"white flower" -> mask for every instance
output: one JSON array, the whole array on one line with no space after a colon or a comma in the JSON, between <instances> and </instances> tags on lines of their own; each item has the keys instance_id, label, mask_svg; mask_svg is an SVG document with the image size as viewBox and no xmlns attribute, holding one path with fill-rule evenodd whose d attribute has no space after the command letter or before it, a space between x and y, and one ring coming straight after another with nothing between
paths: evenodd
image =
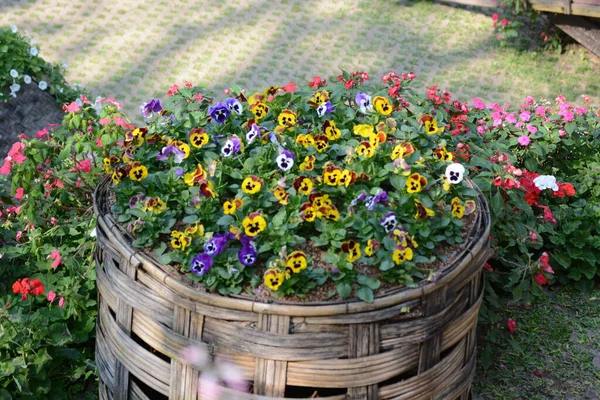
<instances>
[{"instance_id":1,"label":"white flower","mask_svg":"<svg viewBox=\"0 0 600 400\"><path fill-rule=\"evenodd\" d=\"M10 86L11 94L18 92L20 89L20 85L15 83L14 84Z\"/></svg>"},{"instance_id":2,"label":"white flower","mask_svg":"<svg viewBox=\"0 0 600 400\"><path fill-rule=\"evenodd\" d=\"M246 137L248 144L251 144L256 138L260 136L260 128L258 125L254 124L253 124L250 130L246 135Z\"/></svg>"},{"instance_id":3,"label":"white flower","mask_svg":"<svg viewBox=\"0 0 600 400\"><path fill-rule=\"evenodd\" d=\"M464 177L465 169L460 163L454 163L446 167L445 176L450 184L457 184L462 181Z\"/></svg>"},{"instance_id":4,"label":"white flower","mask_svg":"<svg viewBox=\"0 0 600 400\"><path fill-rule=\"evenodd\" d=\"M10 26L12 34L13 33L17 33L18 29L16 25L15 24L11 24Z\"/></svg>"},{"instance_id":5,"label":"white flower","mask_svg":"<svg viewBox=\"0 0 600 400\"><path fill-rule=\"evenodd\" d=\"M24 75L23 78L24 83L26 84L30 84L32 82L32 78L28 75Z\"/></svg>"},{"instance_id":6,"label":"white flower","mask_svg":"<svg viewBox=\"0 0 600 400\"><path fill-rule=\"evenodd\" d=\"M16 69L11 69L10 72L10 76L13 78L17 78L19 75L18 71L14 70Z\"/></svg>"},{"instance_id":7,"label":"white flower","mask_svg":"<svg viewBox=\"0 0 600 400\"><path fill-rule=\"evenodd\" d=\"M42 80L43 81L40 81L38 85L39 89L44 90L46 90L48 86L46 82Z\"/></svg>"},{"instance_id":8,"label":"white flower","mask_svg":"<svg viewBox=\"0 0 600 400\"><path fill-rule=\"evenodd\" d=\"M540 190L551 189L554 191L558 191L559 189L555 177L551 175L540 175L533 180L535 186Z\"/></svg>"},{"instance_id":9,"label":"white flower","mask_svg":"<svg viewBox=\"0 0 600 400\"><path fill-rule=\"evenodd\" d=\"M288 171L289 170L293 167L294 163L294 158L289 154L292 154L287 151L283 151L277 156L276 161L277 164L280 169L284 171Z\"/></svg>"},{"instance_id":10,"label":"white flower","mask_svg":"<svg viewBox=\"0 0 600 400\"><path fill-rule=\"evenodd\" d=\"M327 110L327 105L324 103L317 107L317 113L318 117L323 117L325 114Z\"/></svg>"},{"instance_id":11,"label":"white flower","mask_svg":"<svg viewBox=\"0 0 600 400\"><path fill-rule=\"evenodd\" d=\"M96 237L97 233L96 232L96 228L94 228L90 233L90 235L88 236L92 237Z\"/></svg>"},{"instance_id":12,"label":"white flower","mask_svg":"<svg viewBox=\"0 0 600 400\"><path fill-rule=\"evenodd\" d=\"M35 57L36 56L37 56L39 52L37 48L35 47L31 47L30 50L30 54Z\"/></svg>"}]
</instances>

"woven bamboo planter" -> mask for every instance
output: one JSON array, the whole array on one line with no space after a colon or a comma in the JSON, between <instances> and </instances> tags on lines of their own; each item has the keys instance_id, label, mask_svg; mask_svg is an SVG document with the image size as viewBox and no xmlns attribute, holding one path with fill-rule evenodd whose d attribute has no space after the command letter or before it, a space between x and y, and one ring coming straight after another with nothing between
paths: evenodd
<instances>
[{"instance_id":1,"label":"woven bamboo planter","mask_svg":"<svg viewBox=\"0 0 600 400\"><path fill-rule=\"evenodd\" d=\"M182 349L191 344L207 346L210 352L236 363L253 386L254 395L227 390L221 393L220 399L310 398L314 391L322 399L468 399L475 366L475 330L482 294L481 268L489 256L489 237L490 221L484 197L479 195L476 220L462 250L452 256L443 267L436 282L425 282L415 289L394 289L378 295L371 304L356 300L318 303L266 302L243 296L226 297L209 293L174 269L160 264L150 254L133 249L128 235L110 215L108 202L109 184L108 180L98 187L95 196L98 248L96 254L99 297L99 319L97 327L97 363L100 375L100 399L155 399L192 400L197 398L198 372L186 364L180 355Z\"/></svg>"}]
</instances>

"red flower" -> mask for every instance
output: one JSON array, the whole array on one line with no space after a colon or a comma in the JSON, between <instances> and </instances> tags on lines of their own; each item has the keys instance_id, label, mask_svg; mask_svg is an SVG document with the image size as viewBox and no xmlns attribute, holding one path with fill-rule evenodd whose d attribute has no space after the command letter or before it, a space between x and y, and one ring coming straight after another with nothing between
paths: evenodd
<instances>
[{"instance_id":1,"label":"red flower","mask_svg":"<svg viewBox=\"0 0 600 400\"><path fill-rule=\"evenodd\" d=\"M543 273L540 272L534 276L535 281L539 284L537 285L543 286L550 282L550 279L546 278Z\"/></svg>"},{"instance_id":2,"label":"red flower","mask_svg":"<svg viewBox=\"0 0 600 400\"><path fill-rule=\"evenodd\" d=\"M42 282L35 278L30 281L28 277L21 280L17 280L12 286L12 289L15 294L22 294L22 300L26 300L29 294L40 295L44 294L44 286Z\"/></svg>"},{"instance_id":3,"label":"red flower","mask_svg":"<svg viewBox=\"0 0 600 400\"><path fill-rule=\"evenodd\" d=\"M485 269L490 272L493 272L494 271L492 266L488 263L485 263L483 267Z\"/></svg>"},{"instance_id":4,"label":"red flower","mask_svg":"<svg viewBox=\"0 0 600 400\"><path fill-rule=\"evenodd\" d=\"M492 16L492 21L497 22L499 18L499 14L498 13L494 13Z\"/></svg>"},{"instance_id":5,"label":"red flower","mask_svg":"<svg viewBox=\"0 0 600 400\"><path fill-rule=\"evenodd\" d=\"M504 27L506 27L508 24L509 23L507 19L505 18L504 17L501 21L501 25Z\"/></svg>"},{"instance_id":6,"label":"red flower","mask_svg":"<svg viewBox=\"0 0 600 400\"><path fill-rule=\"evenodd\" d=\"M517 325L516 321L515 321L511 318L509 318L507 322L507 326L510 333L511 333L512 335L515 330Z\"/></svg>"},{"instance_id":7,"label":"red flower","mask_svg":"<svg viewBox=\"0 0 600 400\"><path fill-rule=\"evenodd\" d=\"M287 92L294 92L296 89L296 84L293 82L289 82L289 83L282 87L280 88Z\"/></svg>"},{"instance_id":8,"label":"red flower","mask_svg":"<svg viewBox=\"0 0 600 400\"><path fill-rule=\"evenodd\" d=\"M319 76L315 76L312 81L308 83L308 86L315 88L319 88L325 86L327 82L325 79L321 79Z\"/></svg>"}]
</instances>

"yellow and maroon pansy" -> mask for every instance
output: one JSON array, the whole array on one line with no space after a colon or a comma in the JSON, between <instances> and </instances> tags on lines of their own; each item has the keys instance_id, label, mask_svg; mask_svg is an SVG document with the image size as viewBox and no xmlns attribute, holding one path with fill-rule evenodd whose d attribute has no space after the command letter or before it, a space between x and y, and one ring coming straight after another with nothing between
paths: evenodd
<instances>
[{"instance_id":1,"label":"yellow and maroon pansy","mask_svg":"<svg viewBox=\"0 0 600 400\"><path fill-rule=\"evenodd\" d=\"M317 212L318 217L333 221L338 221L340 216L340 214L336 207L332 205L328 205L330 206L324 206L319 208Z\"/></svg>"},{"instance_id":2,"label":"yellow and maroon pansy","mask_svg":"<svg viewBox=\"0 0 600 400\"><path fill-rule=\"evenodd\" d=\"M266 95L262 93L258 92L256 92L247 99L248 103L248 104L252 105L258 103L262 103L265 101L266 97Z\"/></svg>"},{"instance_id":3,"label":"yellow and maroon pansy","mask_svg":"<svg viewBox=\"0 0 600 400\"><path fill-rule=\"evenodd\" d=\"M180 249L181 251L185 251L186 247L188 247L191 243L191 237L190 237L186 234L185 233L180 231L175 230L171 232L171 246L175 249Z\"/></svg>"},{"instance_id":4,"label":"yellow and maroon pansy","mask_svg":"<svg viewBox=\"0 0 600 400\"><path fill-rule=\"evenodd\" d=\"M124 142L127 144L131 144L135 146L139 146L143 144L144 140L144 136L145 137L147 133L147 129L145 128L136 128L131 131L126 132Z\"/></svg>"},{"instance_id":5,"label":"yellow and maroon pansy","mask_svg":"<svg viewBox=\"0 0 600 400\"><path fill-rule=\"evenodd\" d=\"M265 229L267 225L266 219L262 215L260 212L255 212L248 215L242 222L242 226L244 229L246 235L253 237L257 235Z\"/></svg>"},{"instance_id":6,"label":"yellow and maroon pansy","mask_svg":"<svg viewBox=\"0 0 600 400\"><path fill-rule=\"evenodd\" d=\"M311 222L315 220L317 216L317 212L316 210L311 203L304 203L300 209L301 214L301 218L306 221Z\"/></svg>"},{"instance_id":7,"label":"yellow and maroon pansy","mask_svg":"<svg viewBox=\"0 0 600 400\"><path fill-rule=\"evenodd\" d=\"M425 114L420 120L424 125L426 133L430 135L434 134L441 133L444 131L444 127L438 127L438 123L437 122L431 115L427 114Z\"/></svg>"},{"instance_id":8,"label":"yellow and maroon pansy","mask_svg":"<svg viewBox=\"0 0 600 400\"><path fill-rule=\"evenodd\" d=\"M375 239L369 239L365 248L365 254L369 257L373 256L380 246L379 242Z\"/></svg>"},{"instance_id":9,"label":"yellow and maroon pansy","mask_svg":"<svg viewBox=\"0 0 600 400\"><path fill-rule=\"evenodd\" d=\"M458 197L454 197L451 202L451 212L452 216L459 219L463 218L465 212L465 208L462 203L460 199Z\"/></svg>"},{"instance_id":10,"label":"yellow and maroon pansy","mask_svg":"<svg viewBox=\"0 0 600 400\"><path fill-rule=\"evenodd\" d=\"M130 179L137 181L140 181L148 177L148 171L146 167L139 162L134 162L131 166L131 170L129 171L129 175Z\"/></svg>"},{"instance_id":11,"label":"yellow and maroon pansy","mask_svg":"<svg viewBox=\"0 0 600 400\"><path fill-rule=\"evenodd\" d=\"M316 92L307 103L313 107L317 107L329 100L329 95L328 91L324 90L320 92Z\"/></svg>"},{"instance_id":12,"label":"yellow and maroon pansy","mask_svg":"<svg viewBox=\"0 0 600 400\"><path fill-rule=\"evenodd\" d=\"M466 201L465 202L465 206L464 215L468 215L472 213L476 210L476 202L473 200L468 200Z\"/></svg>"},{"instance_id":13,"label":"yellow and maroon pansy","mask_svg":"<svg viewBox=\"0 0 600 400\"><path fill-rule=\"evenodd\" d=\"M299 193L305 195L310 195L312 191L314 186L312 181L308 178L304 176L299 176L301 177L296 178L293 184L293 186L296 190Z\"/></svg>"},{"instance_id":14,"label":"yellow and maroon pansy","mask_svg":"<svg viewBox=\"0 0 600 400\"><path fill-rule=\"evenodd\" d=\"M152 197L154 198L150 198L146 199L146 200L141 208L143 212L144 211L152 212L158 214L159 214L166 209L166 203L159 198L157 197Z\"/></svg>"},{"instance_id":15,"label":"yellow and maroon pansy","mask_svg":"<svg viewBox=\"0 0 600 400\"><path fill-rule=\"evenodd\" d=\"M234 199L229 201L229 200L224 202L223 205L223 211L225 215L230 215L234 214L236 210L240 208L243 204L243 200L239 199Z\"/></svg>"},{"instance_id":16,"label":"yellow and maroon pansy","mask_svg":"<svg viewBox=\"0 0 600 400\"><path fill-rule=\"evenodd\" d=\"M382 96L375 96L372 101L373 105L377 112L378 112L383 115L389 115L393 110L393 109L388 99Z\"/></svg>"},{"instance_id":17,"label":"yellow and maroon pansy","mask_svg":"<svg viewBox=\"0 0 600 400\"><path fill-rule=\"evenodd\" d=\"M283 188L279 186L276 186L273 190L273 194L275 198L279 201L280 204L285 205L289 204L289 193Z\"/></svg>"},{"instance_id":18,"label":"yellow and maroon pansy","mask_svg":"<svg viewBox=\"0 0 600 400\"><path fill-rule=\"evenodd\" d=\"M185 234L190 236L191 237L200 237L204 236L205 230L203 225L198 221L194 224L189 226L184 230Z\"/></svg>"},{"instance_id":19,"label":"yellow and maroon pansy","mask_svg":"<svg viewBox=\"0 0 600 400\"><path fill-rule=\"evenodd\" d=\"M342 170L339 168L332 165L334 164L328 164L325 168L323 174L323 182L328 185L331 186L338 186L339 181L342 175Z\"/></svg>"},{"instance_id":20,"label":"yellow and maroon pansy","mask_svg":"<svg viewBox=\"0 0 600 400\"><path fill-rule=\"evenodd\" d=\"M431 209L428 208L422 204L419 200L415 199L414 198L414 203L416 208L415 219L419 220L434 216L435 212Z\"/></svg>"},{"instance_id":21,"label":"yellow and maroon pansy","mask_svg":"<svg viewBox=\"0 0 600 400\"><path fill-rule=\"evenodd\" d=\"M198 182L199 184L199 194L204 197L209 198L214 198L218 195L214 189L213 185L210 181L203 179Z\"/></svg>"},{"instance_id":22,"label":"yellow and maroon pansy","mask_svg":"<svg viewBox=\"0 0 600 400\"><path fill-rule=\"evenodd\" d=\"M409 261L413 259L413 252L411 248L409 247L403 247L399 245L395 248L393 255L393 260L397 265L401 264L406 261Z\"/></svg>"},{"instance_id":23,"label":"yellow and maroon pansy","mask_svg":"<svg viewBox=\"0 0 600 400\"><path fill-rule=\"evenodd\" d=\"M260 103L255 103L251 105L250 104L249 110L253 113L254 117L257 122L259 121L267 115L269 111L269 107L266 104L258 102Z\"/></svg>"},{"instance_id":24,"label":"yellow and maroon pansy","mask_svg":"<svg viewBox=\"0 0 600 400\"><path fill-rule=\"evenodd\" d=\"M359 135L362 137L368 138L375 133L374 131L374 127L371 125L363 124L359 124L354 126L353 130L354 134Z\"/></svg>"},{"instance_id":25,"label":"yellow and maroon pansy","mask_svg":"<svg viewBox=\"0 0 600 400\"><path fill-rule=\"evenodd\" d=\"M406 183L407 192L410 193L419 193L427 184L427 179L423 176L417 173L413 173L407 178Z\"/></svg>"},{"instance_id":26,"label":"yellow and maroon pansy","mask_svg":"<svg viewBox=\"0 0 600 400\"><path fill-rule=\"evenodd\" d=\"M356 147L356 152L357 154L366 158L370 158L374 156L376 149L376 145L374 145L369 142L361 142L357 148Z\"/></svg>"},{"instance_id":27,"label":"yellow and maroon pansy","mask_svg":"<svg viewBox=\"0 0 600 400\"><path fill-rule=\"evenodd\" d=\"M286 268L287 270L288 268L294 273L298 273L307 268L308 263L307 262L307 258L304 252L300 251L294 251L288 255L285 262Z\"/></svg>"},{"instance_id":28,"label":"yellow and maroon pansy","mask_svg":"<svg viewBox=\"0 0 600 400\"><path fill-rule=\"evenodd\" d=\"M314 138L314 146L319 153L320 153L327 149L328 145L328 140L327 136L323 135L319 135L315 137Z\"/></svg>"},{"instance_id":29,"label":"yellow and maroon pansy","mask_svg":"<svg viewBox=\"0 0 600 400\"><path fill-rule=\"evenodd\" d=\"M314 193L309 196L309 200L313 206L314 207L318 209L319 208L332 205L332 202L328 194Z\"/></svg>"},{"instance_id":30,"label":"yellow and maroon pansy","mask_svg":"<svg viewBox=\"0 0 600 400\"><path fill-rule=\"evenodd\" d=\"M343 170L339 179L338 180L338 186L343 186L348 187L356 181L357 177L357 173L351 170Z\"/></svg>"},{"instance_id":31,"label":"yellow and maroon pansy","mask_svg":"<svg viewBox=\"0 0 600 400\"><path fill-rule=\"evenodd\" d=\"M207 144L209 140L209 136L203 128L195 128L191 130L189 137L190 142L194 148L200 148Z\"/></svg>"},{"instance_id":32,"label":"yellow and maroon pansy","mask_svg":"<svg viewBox=\"0 0 600 400\"><path fill-rule=\"evenodd\" d=\"M130 171L132 167L131 163L126 165L122 166L114 170L111 177L113 181L114 184L117 184L121 182L124 178L128 176Z\"/></svg>"},{"instance_id":33,"label":"yellow and maroon pansy","mask_svg":"<svg viewBox=\"0 0 600 400\"><path fill-rule=\"evenodd\" d=\"M184 175L184 182L189 186L193 186L193 185L201 180L206 179L206 173L201 165L202 164L197 164L196 170L193 171Z\"/></svg>"},{"instance_id":34,"label":"yellow and maroon pansy","mask_svg":"<svg viewBox=\"0 0 600 400\"><path fill-rule=\"evenodd\" d=\"M299 134L296 138L296 142L306 148L310 146L314 145L315 141L314 137L310 134Z\"/></svg>"},{"instance_id":35,"label":"yellow and maroon pansy","mask_svg":"<svg viewBox=\"0 0 600 400\"><path fill-rule=\"evenodd\" d=\"M288 109L283 109L285 110L282 110L278 117L278 121L280 126L283 126L289 128L295 126L297 121L297 114L292 111Z\"/></svg>"},{"instance_id":36,"label":"yellow and maroon pansy","mask_svg":"<svg viewBox=\"0 0 600 400\"><path fill-rule=\"evenodd\" d=\"M285 272L274 269L267 269L264 274L264 285L270 289L270 290L277 291L282 284L285 280Z\"/></svg>"},{"instance_id":37,"label":"yellow and maroon pansy","mask_svg":"<svg viewBox=\"0 0 600 400\"><path fill-rule=\"evenodd\" d=\"M394 160L406 157L412 154L416 151L412 144L409 142L405 142L407 143L401 143L396 145L393 150L391 155L391 159Z\"/></svg>"},{"instance_id":38,"label":"yellow and maroon pansy","mask_svg":"<svg viewBox=\"0 0 600 400\"><path fill-rule=\"evenodd\" d=\"M312 156L306 156L304 160L300 165L299 167L300 171L312 171L314 168L314 163L316 159L315 156L311 155Z\"/></svg>"},{"instance_id":39,"label":"yellow and maroon pansy","mask_svg":"<svg viewBox=\"0 0 600 400\"><path fill-rule=\"evenodd\" d=\"M341 133L340 129L337 128L334 121L330 120L325 120L322 126L322 130L325 134L330 142L338 139L341 137Z\"/></svg>"},{"instance_id":40,"label":"yellow and maroon pansy","mask_svg":"<svg viewBox=\"0 0 600 400\"><path fill-rule=\"evenodd\" d=\"M347 254L347 261L352 263L353 262L359 259L361 256L360 244L359 243L354 241L355 240L350 240L350 241L342 243L342 251Z\"/></svg>"},{"instance_id":41,"label":"yellow and maroon pansy","mask_svg":"<svg viewBox=\"0 0 600 400\"><path fill-rule=\"evenodd\" d=\"M117 163L121 160L116 156L112 155L112 156L103 158L103 162L104 170L107 174L112 172L112 165Z\"/></svg>"},{"instance_id":42,"label":"yellow and maroon pansy","mask_svg":"<svg viewBox=\"0 0 600 400\"><path fill-rule=\"evenodd\" d=\"M246 177L242 183L242 189L245 193L250 194L254 194L260 191L262 187L263 183L263 180L253 175L249 175L251 176Z\"/></svg>"},{"instance_id":43,"label":"yellow and maroon pansy","mask_svg":"<svg viewBox=\"0 0 600 400\"><path fill-rule=\"evenodd\" d=\"M453 159L453 155L452 153L447 151L445 147L441 146L441 147L433 151L433 153L439 160L446 161L452 161Z\"/></svg>"}]
</instances>

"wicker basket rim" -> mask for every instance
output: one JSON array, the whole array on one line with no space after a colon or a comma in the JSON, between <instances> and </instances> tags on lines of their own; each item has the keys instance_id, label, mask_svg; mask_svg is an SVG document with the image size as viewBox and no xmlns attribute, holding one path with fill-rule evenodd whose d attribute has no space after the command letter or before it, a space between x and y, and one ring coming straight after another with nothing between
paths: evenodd
<instances>
[{"instance_id":1,"label":"wicker basket rim","mask_svg":"<svg viewBox=\"0 0 600 400\"><path fill-rule=\"evenodd\" d=\"M490 218L487 202L481 191L471 180L468 184L478 192L476 199L477 207L477 217L469 232L461 250L448 259L444 266L438 270L440 276L435 282L421 281L416 288L400 287L377 293L372 303L367 303L357 298L341 300L314 302L289 301L272 298L265 299L247 295L234 295L224 296L218 293L209 293L203 285L188 278L170 266L159 263L154 256L144 250L134 249L131 244L131 237L121 225L116 222L109 211L108 196L112 180L108 175L96 188L93 198L95 214L97 218L97 228L105 232L107 238L119 251L128 256L129 262L135 264L155 278L160 280L179 295L210 305L236 310L297 316L325 316L335 314L349 314L374 311L426 296L441 286L446 285L469 269L471 260L481 251L490 252L488 244L490 231Z\"/></svg>"}]
</instances>

